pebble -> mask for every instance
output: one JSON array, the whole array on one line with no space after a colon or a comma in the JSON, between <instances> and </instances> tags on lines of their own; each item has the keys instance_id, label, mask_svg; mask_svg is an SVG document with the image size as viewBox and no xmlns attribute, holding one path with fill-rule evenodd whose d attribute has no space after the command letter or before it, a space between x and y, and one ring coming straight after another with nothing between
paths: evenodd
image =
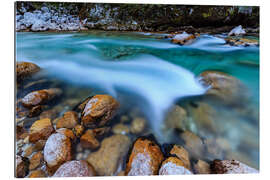
<instances>
[{"instance_id":1,"label":"pebble","mask_svg":"<svg viewBox=\"0 0 270 180\"><path fill-rule=\"evenodd\" d=\"M114 116L119 106L119 104L112 96L106 95L95 95L88 101L82 113L82 121L84 126L87 127L94 128L103 126L111 120Z\"/></svg>"},{"instance_id":2,"label":"pebble","mask_svg":"<svg viewBox=\"0 0 270 180\"><path fill-rule=\"evenodd\" d=\"M187 175L194 174L191 171L186 168L183 162L179 159L175 157L170 157L163 161L163 162L159 170L159 175L178 175L189 174Z\"/></svg>"},{"instance_id":3,"label":"pebble","mask_svg":"<svg viewBox=\"0 0 270 180\"><path fill-rule=\"evenodd\" d=\"M130 176L151 175L157 175L158 173L159 167L164 158L162 153L159 147L156 143L151 140L144 138L138 138L135 142L132 149L131 153L128 159L125 172L126 172L126 175Z\"/></svg>"},{"instance_id":4,"label":"pebble","mask_svg":"<svg viewBox=\"0 0 270 180\"><path fill-rule=\"evenodd\" d=\"M143 118L136 118L132 121L130 131L134 134L141 134L145 128L146 124L146 120Z\"/></svg>"},{"instance_id":5,"label":"pebble","mask_svg":"<svg viewBox=\"0 0 270 180\"><path fill-rule=\"evenodd\" d=\"M62 117L57 121L56 126L57 130L59 128L67 128L71 129L75 127L78 123L78 114L76 112L72 111L67 111L69 112L65 112L63 116L64 117Z\"/></svg>"},{"instance_id":6,"label":"pebble","mask_svg":"<svg viewBox=\"0 0 270 180\"><path fill-rule=\"evenodd\" d=\"M39 120L38 120L34 122L30 128L29 139L29 141L34 143L38 141L39 140L45 140L53 133L54 129L52 125L51 120L47 118Z\"/></svg>"},{"instance_id":7,"label":"pebble","mask_svg":"<svg viewBox=\"0 0 270 180\"><path fill-rule=\"evenodd\" d=\"M83 160L77 161L79 160L72 160L74 161L69 161L61 165L57 170L53 176L54 177L80 177L95 176L95 172L93 167L85 161Z\"/></svg>"},{"instance_id":8,"label":"pebble","mask_svg":"<svg viewBox=\"0 0 270 180\"><path fill-rule=\"evenodd\" d=\"M106 138L101 142L101 146L98 150L98 151L90 153L87 159L88 163L92 164L97 173L97 175L102 176L108 176L115 175L116 172L118 168L123 162L124 158L126 155L128 151L129 147L131 143L129 137L128 137L124 135L117 134Z\"/></svg>"},{"instance_id":9,"label":"pebble","mask_svg":"<svg viewBox=\"0 0 270 180\"><path fill-rule=\"evenodd\" d=\"M51 135L46 142L44 149L44 160L46 161L47 165L50 169L55 170L62 164L67 161L71 160L71 143L70 139L61 133L55 133Z\"/></svg>"}]
</instances>

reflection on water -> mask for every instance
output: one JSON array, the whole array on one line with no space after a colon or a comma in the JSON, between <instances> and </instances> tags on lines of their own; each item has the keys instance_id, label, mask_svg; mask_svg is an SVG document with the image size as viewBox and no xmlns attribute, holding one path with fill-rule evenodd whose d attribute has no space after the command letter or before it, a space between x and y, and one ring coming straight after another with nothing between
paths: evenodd
<instances>
[{"instance_id":1,"label":"reflection on water","mask_svg":"<svg viewBox=\"0 0 270 180\"><path fill-rule=\"evenodd\" d=\"M218 139L222 138L229 142L231 153L217 155L221 158L230 158L235 157L255 167L259 165L259 85L259 47L233 47L226 45L222 38L202 34L196 43L186 46L180 46L170 43L168 39L162 39L163 34L124 33L104 32L96 31L89 33L17 33L16 42L16 50L17 61L31 61L45 69L48 77L56 79L65 89L65 99L77 98L82 99L91 93L108 93L120 100L122 110L133 106L139 107L143 115L147 117L150 129L161 143L179 143L175 133L169 133L162 130L164 117L169 108L176 102L188 112L189 130L206 139ZM201 86L195 76L208 69L226 72L240 79L248 88L250 95L249 103L236 107L223 105L219 102L199 97L207 90ZM207 125L201 123L203 116L199 114L205 111L212 116L205 117L211 123Z\"/></svg>"}]
</instances>

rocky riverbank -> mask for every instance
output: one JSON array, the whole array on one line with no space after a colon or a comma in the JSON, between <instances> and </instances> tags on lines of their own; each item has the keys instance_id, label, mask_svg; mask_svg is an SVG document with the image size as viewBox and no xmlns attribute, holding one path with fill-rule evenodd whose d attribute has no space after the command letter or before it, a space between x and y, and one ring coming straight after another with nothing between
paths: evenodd
<instances>
[{"instance_id":1,"label":"rocky riverbank","mask_svg":"<svg viewBox=\"0 0 270 180\"><path fill-rule=\"evenodd\" d=\"M17 62L16 66L17 84L16 146L16 177L65 177L127 175L163 175L194 174L257 173L257 170L239 161L226 159L226 154L230 154L230 148L225 139L205 139L184 128L189 109L176 105L166 121L170 127L180 130L178 138L184 142L183 144L160 144L149 131L146 119L135 111L123 113L118 100L106 94L97 94L84 99L60 99L68 92L56 83L44 81L42 74L43 68L28 62ZM235 78L223 73L212 71L207 71L199 75L203 84L212 86L206 94L220 100L226 104L236 104L237 100L237 95L244 86ZM202 121L207 128L212 120L208 118L216 113L209 113L209 107L206 103L206 108L201 109L201 104L192 114L207 118ZM215 158L220 157L219 153L224 153L224 160ZM233 99L223 98L227 96Z\"/></svg>"},{"instance_id":2,"label":"rocky riverbank","mask_svg":"<svg viewBox=\"0 0 270 180\"><path fill-rule=\"evenodd\" d=\"M199 32L198 33L208 32L217 33L230 31L234 27L240 24L249 32L254 33L258 33L259 21L259 7L229 6L214 6L172 5L150 5L128 4L109 4L87 3L51 3L29 2L16 2L16 31L78 31L95 30L118 31L139 31L162 32L170 32L185 31L189 33Z\"/></svg>"}]
</instances>

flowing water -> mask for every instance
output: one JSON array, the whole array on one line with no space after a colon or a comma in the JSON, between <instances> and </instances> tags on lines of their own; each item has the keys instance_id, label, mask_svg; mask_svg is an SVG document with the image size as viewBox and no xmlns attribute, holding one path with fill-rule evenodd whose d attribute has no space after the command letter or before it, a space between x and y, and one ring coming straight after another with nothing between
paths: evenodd
<instances>
[{"instance_id":1,"label":"flowing water","mask_svg":"<svg viewBox=\"0 0 270 180\"><path fill-rule=\"evenodd\" d=\"M206 90L198 81L197 75L206 70L216 70L228 73L241 80L247 88L250 94L249 103L243 105L242 110L251 109L254 115L246 116L240 116L235 107L221 106L213 104L214 109L219 113L214 125L218 132L201 128L191 117L190 124L190 130L204 138L209 138L221 136L229 142L233 153L241 154L237 158L257 168L259 164L259 47L234 47L226 45L222 34L217 36L201 35L195 43L185 46L174 45L167 39L163 39L164 34L141 33L135 32L112 32L92 31L94 32L74 33L16 33L16 60L34 62L45 70L48 78L56 79L64 85L67 98L78 98L82 100L92 93L108 93L120 101L122 109L132 106L137 108L147 120L150 130L157 138L160 143L178 143L162 129L165 115L175 102L184 106L184 99L198 97L204 94ZM228 158L236 157L228 154ZM218 158L224 158L223 154Z\"/></svg>"}]
</instances>

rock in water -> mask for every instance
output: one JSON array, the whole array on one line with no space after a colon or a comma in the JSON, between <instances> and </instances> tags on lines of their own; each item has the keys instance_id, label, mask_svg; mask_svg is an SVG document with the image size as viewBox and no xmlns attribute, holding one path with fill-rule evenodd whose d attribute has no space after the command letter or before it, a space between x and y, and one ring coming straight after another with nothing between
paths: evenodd
<instances>
[{"instance_id":1,"label":"rock in water","mask_svg":"<svg viewBox=\"0 0 270 180\"><path fill-rule=\"evenodd\" d=\"M163 162L160 169L159 170L159 175L173 175L190 174L194 174L191 171L186 168L183 162L179 159L175 157L170 157L163 161Z\"/></svg>"},{"instance_id":2,"label":"rock in water","mask_svg":"<svg viewBox=\"0 0 270 180\"><path fill-rule=\"evenodd\" d=\"M69 112L65 112L63 116L63 117L60 118L57 122L56 126L57 130L59 128L67 128L71 129L75 127L78 123L78 114L76 112L72 111L67 111Z\"/></svg>"},{"instance_id":3,"label":"rock in water","mask_svg":"<svg viewBox=\"0 0 270 180\"><path fill-rule=\"evenodd\" d=\"M174 145L170 152L170 154L175 155L184 163L184 165L187 169L191 169L190 161L189 156L188 150L187 152L182 146Z\"/></svg>"},{"instance_id":4,"label":"rock in water","mask_svg":"<svg viewBox=\"0 0 270 180\"><path fill-rule=\"evenodd\" d=\"M206 162L201 160L197 160L199 161L194 165L194 168L197 174L211 174L211 172L210 165Z\"/></svg>"},{"instance_id":5,"label":"rock in water","mask_svg":"<svg viewBox=\"0 0 270 180\"><path fill-rule=\"evenodd\" d=\"M93 128L105 125L108 121L112 119L116 112L119 106L119 104L112 96L106 95L97 95L93 97L87 102L87 103L82 113L82 121L84 126Z\"/></svg>"},{"instance_id":6,"label":"rock in water","mask_svg":"<svg viewBox=\"0 0 270 180\"><path fill-rule=\"evenodd\" d=\"M44 148L44 160L46 161L47 165L52 171L56 170L59 166L67 161L71 160L71 143L70 139L61 133L55 133L50 136L47 141Z\"/></svg>"},{"instance_id":7,"label":"rock in water","mask_svg":"<svg viewBox=\"0 0 270 180\"><path fill-rule=\"evenodd\" d=\"M193 42L193 41L196 37L195 35L186 33L186 32L181 33L183 34L178 34L173 37L172 39L172 43L183 45L189 44Z\"/></svg>"},{"instance_id":8,"label":"rock in water","mask_svg":"<svg viewBox=\"0 0 270 180\"><path fill-rule=\"evenodd\" d=\"M112 132L115 134L123 134L124 135L129 133L130 129L127 125L120 123L115 125L114 125L112 129Z\"/></svg>"},{"instance_id":9,"label":"rock in water","mask_svg":"<svg viewBox=\"0 0 270 180\"><path fill-rule=\"evenodd\" d=\"M28 165L27 158L24 158L20 156L16 155L16 177L18 178L22 178L26 176L28 172Z\"/></svg>"},{"instance_id":10,"label":"rock in water","mask_svg":"<svg viewBox=\"0 0 270 180\"><path fill-rule=\"evenodd\" d=\"M16 62L16 72L17 82L25 79L26 78L31 76L36 73L40 71L40 67L35 64L28 62Z\"/></svg>"},{"instance_id":11,"label":"rock in water","mask_svg":"<svg viewBox=\"0 0 270 180\"><path fill-rule=\"evenodd\" d=\"M39 140L45 140L52 134L54 130L50 119L46 118L44 119L38 120L33 123L30 129L29 140L31 142L37 142Z\"/></svg>"},{"instance_id":12,"label":"rock in water","mask_svg":"<svg viewBox=\"0 0 270 180\"><path fill-rule=\"evenodd\" d=\"M31 157L30 161L29 170L33 170L37 168L41 163L43 160L43 155L41 151L40 151L36 153Z\"/></svg>"},{"instance_id":13,"label":"rock in water","mask_svg":"<svg viewBox=\"0 0 270 180\"><path fill-rule=\"evenodd\" d=\"M187 117L187 113L185 109L178 105L175 105L172 109L168 114L165 120L166 125L165 128L165 132L167 129L171 129L186 130L188 126L189 122Z\"/></svg>"},{"instance_id":14,"label":"rock in water","mask_svg":"<svg viewBox=\"0 0 270 180\"><path fill-rule=\"evenodd\" d=\"M88 148L92 150L97 149L100 145L99 141L97 140L95 136L96 136L93 130L90 129L88 130L81 136L80 141L81 144L83 148Z\"/></svg>"},{"instance_id":15,"label":"rock in water","mask_svg":"<svg viewBox=\"0 0 270 180\"><path fill-rule=\"evenodd\" d=\"M132 176L149 175L157 175L159 167L164 157L158 145L154 142L150 140L143 138L138 138L135 142L134 144L130 155L126 166L126 172L125 170L126 175Z\"/></svg>"},{"instance_id":16,"label":"rock in water","mask_svg":"<svg viewBox=\"0 0 270 180\"><path fill-rule=\"evenodd\" d=\"M57 170L53 176L54 177L82 177L91 176L95 176L95 172L92 166L87 163L87 162L83 160L78 161L76 160L72 160L74 161L69 161L61 165Z\"/></svg>"},{"instance_id":17,"label":"rock in water","mask_svg":"<svg viewBox=\"0 0 270 180\"><path fill-rule=\"evenodd\" d=\"M247 89L241 82L241 81L234 77L225 73L216 71L205 71L198 76L201 78L200 81L203 85L210 87L206 93L208 95L214 96L222 100L223 100L224 103L229 104L235 104L241 102L242 102L247 99L248 95Z\"/></svg>"},{"instance_id":18,"label":"rock in water","mask_svg":"<svg viewBox=\"0 0 270 180\"><path fill-rule=\"evenodd\" d=\"M135 134L139 134L142 133L145 128L146 124L146 120L143 118L136 118L132 121L131 125L131 129L130 127L131 132Z\"/></svg>"},{"instance_id":19,"label":"rock in water","mask_svg":"<svg viewBox=\"0 0 270 180\"><path fill-rule=\"evenodd\" d=\"M56 130L57 133L61 133L69 138L70 138L70 140L74 141L76 138L72 130L64 128L61 128Z\"/></svg>"},{"instance_id":20,"label":"rock in water","mask_svg":"<svg viewBox=\"0 0 270 180\"><path fill-rule=\"evenodd\" d=\"M189 131L184 131L184 132L180 134L180 138L185 141L185 148L187 148L192 155L197 157L201 157L204 153L205 151L205 147L203 142L202 139L193 133Z\"/></svg>"},{"instance_id":21,"label":"rock in water","mask_svg":"<svg viewBox=\"0 0 270 180\"><path fill-rule=\"evenodd\" d=\"M57 88L52 88L50 89L46 89L35 91L32 92L26 95L22 100L23 107L24 106L30 108L34 106L41 105L46 103L53 99L53 98L62 94L62 90Z\"/></svg>"},{"instance_id":22,"label":"rock in water","mask_svg":"<svg viewBox=\"0 0 270 180\"><path fill-rule=\"evenodd\" d=\"M101 146L98 151L92 153L88 156L87 161L91 164L92 164L97 173L97 175L104 176L109 176L114 175L119 172L117 172L118 167L122 165L124 157L126 156L130 144L130 140L127 136L117 134L119 135L114 135L104 139L101 144Z\"/></svg>"},{"instance_id":23,"label":"rock in water","mask_svg":"<svg viewBox=\"0 0 270 180\"><path fill-rule=\"evenodd\" d=\"M33 170L35 171L31 171L29 174L28 178L39 178L46 177L46 175L44 171L40 170Z\"/></svg>"},{"instance_id":24,"label":"rock in water","mask_svg":"<svg viewBox=\"0 0 270 180\"><path fill-rule=\"evenodd\" d=\"M247 166L247 165L236 160L214 160L212 166L211 165L212 173L217 174L242 174L255 173L259 173L259 171L251 167Z\"/></svg>"},{"instance_id":25,"label":"rock in water","mask_svg":"<svg viewBox=\"0 0 270 180\"><path fill-rule=\"evenodd\" d=\"M237 36L241 35L246 34L245 30L243 29L241 25L238 26L234 28L229 32L228 36Z\"/></svg>"}]
</instances>

